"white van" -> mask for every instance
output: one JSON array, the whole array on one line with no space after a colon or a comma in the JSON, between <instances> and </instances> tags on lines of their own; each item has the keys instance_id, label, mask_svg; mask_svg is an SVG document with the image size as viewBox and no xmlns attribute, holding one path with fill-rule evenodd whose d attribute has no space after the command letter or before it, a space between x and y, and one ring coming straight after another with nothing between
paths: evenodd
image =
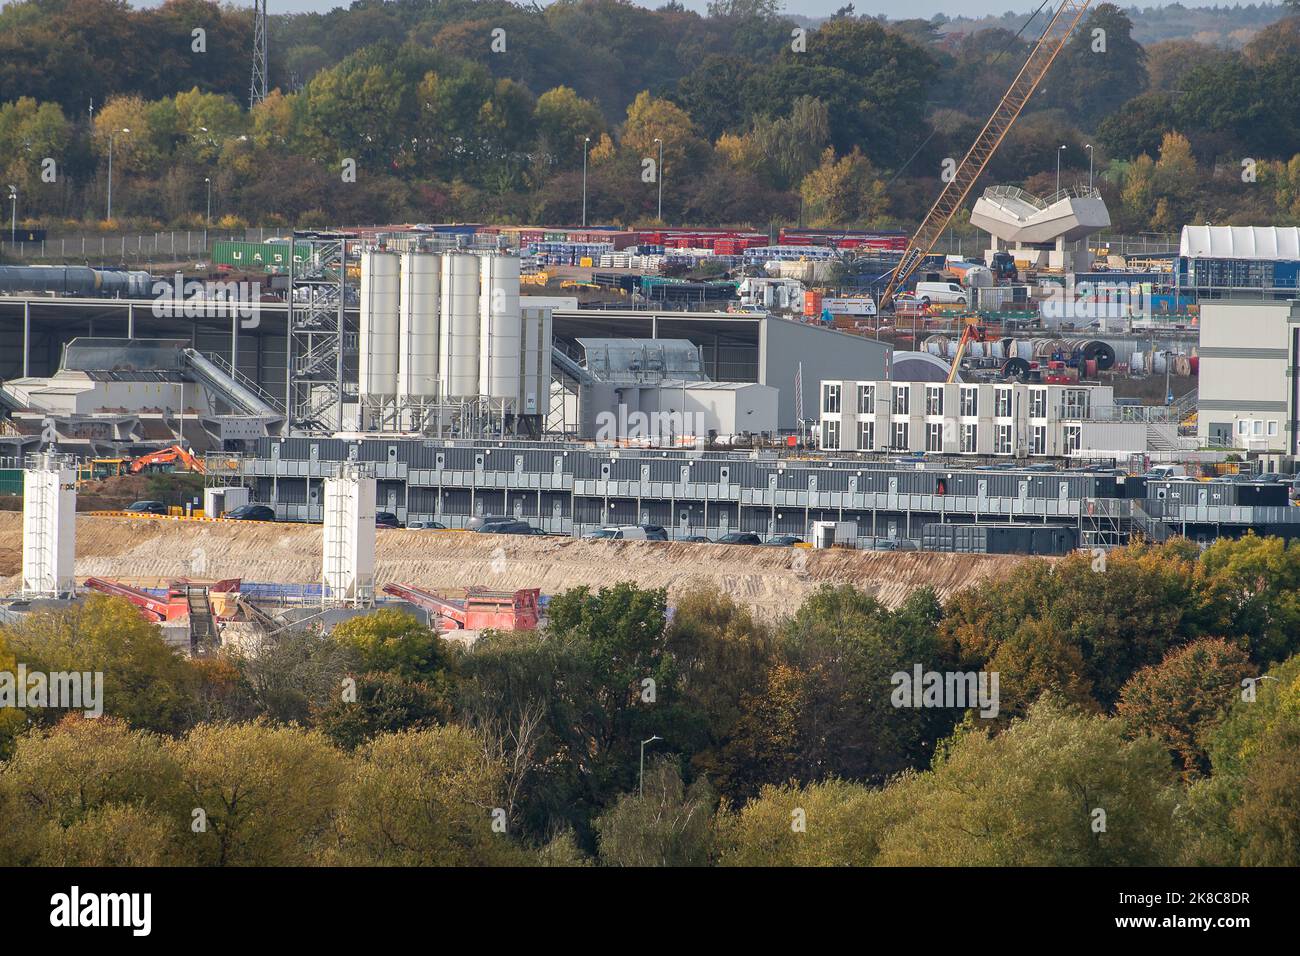
<instances>
[{"instance_id":1,"label":"white van","mask_svg":"<svg viewBox=\"0 0 1300 956\"><path fill-rule=\"evenodd\" d=\"M932 304L968 304L968 294L958 282L918 282L915 291L915 296L918 301L928 301Z\"/></svg>"},{"instance_id":2,"label":"white van","mask_svg":"<svg viewBox=\"0 0 1300 956\"><path fill-rule=\"evenodd\" d=\"M1186 470L1184 466L1178 465L1153 465L1142 477L1152 480L1166 480L1186 477Z\"/></svg>"}]
</instances>

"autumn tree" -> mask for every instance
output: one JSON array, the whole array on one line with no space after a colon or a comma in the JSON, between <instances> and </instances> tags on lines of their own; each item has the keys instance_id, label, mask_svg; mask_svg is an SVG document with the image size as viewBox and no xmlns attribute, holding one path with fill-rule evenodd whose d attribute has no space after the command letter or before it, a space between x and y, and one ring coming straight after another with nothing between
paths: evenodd
<instances>
[{"instance_id":1,"label":"autumn tree","mask_svg":"<svg viewBox=\"0 0 1300 956\"><path fill-rule=\"evenodd\" d=\"M1245 652L1222 639L1204 638L1169 652L1161 663L1138 670L1122 689L1116 713L1126 722L1132 736L1145 734L1165 743L1185 776L1192 777L1209 771L1209 763L1205 748L1209 738L1240 691L1241 681L1253 671Z\"/></svg>"},{"instance_id":2,"label":"autumn tree","mask_svg":"<svg viewBox=\"0 0 1300 956\"><path fill-rule=\"evenodd\" d=\"M1207 748L1212 774L1194 782L1188 794L1188 807L1180 819L1185 839L1185 863L1196 865L1247 866L1294 866L1300 863L1300 818L1295 811L1300 804L1300 778L1296 758L1300 736L1300 654L1261 674L1254 674L1244 683L1222 723L1208 735Z\"/></svg>"},{"instance_id":3,"label":"autumn tree","mask_svg":"<svg viewBox=\"0 0 1300 956\"><path fill-rule=\"evenodd\" d=\"M0 638L30 671L87 673L103 679L103 713L125 719L132 727L171 733L183 729L190 718L197 679L189 663L165 642L159 629L142 618L137 608L124 599L97 594L72 607L32 613L17 623L0 627ZM53 709L28 715L49 724L63 715Z\"/></svg>"},{"instance_id":4,"label":"autumn tree","mask_svg":"<svg viewBox=\"0 0 1300 956\"><path fill-rule=\"evenodd\" d=\"M827 148L822 156L820 166L807 174L799 186L809 224L816 227L844 226L856 228L882 218L888 209L888 198L884 183L866 157L855 147L852 153L837 160L832 149Z\"/></svg>"}]
</instances>

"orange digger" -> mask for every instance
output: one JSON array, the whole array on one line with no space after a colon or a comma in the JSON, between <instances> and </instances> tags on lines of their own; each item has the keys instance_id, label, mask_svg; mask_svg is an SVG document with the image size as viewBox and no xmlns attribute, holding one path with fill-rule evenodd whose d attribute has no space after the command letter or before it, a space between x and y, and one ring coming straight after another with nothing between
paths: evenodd
<instances>
[{"instance_id":1,"label":"orange digger","mask_svg":"<svg viewBox=\"0 0 1300 956\"><path fill-rule=\"evenodd\" d=\"M186 470L200 474L205 473L205 467L203 462L178 444L143 455L133 460L130 464L128 470L130 474L134 475L163 466L181 464Z\"/></svg>"}]
</instances>

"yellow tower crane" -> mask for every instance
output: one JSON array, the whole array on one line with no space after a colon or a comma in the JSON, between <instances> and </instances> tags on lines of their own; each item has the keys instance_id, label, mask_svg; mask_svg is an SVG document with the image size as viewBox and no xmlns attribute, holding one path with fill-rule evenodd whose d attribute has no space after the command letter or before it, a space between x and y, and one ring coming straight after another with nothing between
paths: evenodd
<instances>
[{"instance_id":1,"label":"yellow tower crane","mask_svg":"<svg viewBox=\"0 0 1300 956\"><path fill-rule=\"evenodd\" d=\"M1009 130L1089 7L1091 0L1063 0L996 109L944 188L909 243L879 303L881 312L890 305L895 293L911 276L948 226Z\"/></svg>"}]
</instances>

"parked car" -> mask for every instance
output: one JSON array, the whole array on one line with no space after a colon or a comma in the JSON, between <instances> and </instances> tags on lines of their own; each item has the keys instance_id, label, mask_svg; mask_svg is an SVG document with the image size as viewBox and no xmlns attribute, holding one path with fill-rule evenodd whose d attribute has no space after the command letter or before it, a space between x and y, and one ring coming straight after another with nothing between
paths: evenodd
<instances>
[{"instance_id":1,"label":"parked car","mask_svg":"<svg viewBox=\"0 0 1300 956\"><path fill-rule=\"evenodd\" d=\"M706 536L700 535L691 535L684 538L683 541L694 543L713 543L711 539Z\"/></svg>"},{"instance_id":2,"label":"parked car","mask_svg":"<svg viewBox=\"0 0 1300 956\"><path fill-rule=\"evenodd\" d=\"M143 500L132 503L125 510L126 512L133 513L159 515L164 515L168 514L166 506L162 502L154 500Z\"/></svg>"},{"instance_id":3,"label":"parked car","mask_svg":"<svg viewBox=\"0 0 1300 956\"><path fill-rule=\"evenodd\" d=\"M761 545L764 543L758 534L747 532L730 532L719 537L715 543L734 545Z\"/></svg>"},{"instance_id":4,"label":"parked car","mask_svg":"<svg viewBox=\"0 0 1300 956\"><path fill-rule=\"evenodd\" d=\"M894 539L877 539L873 545L873 550L890 551L895 551L900 550L900 543Z\"/></svg>"},{"instance_id":5,"label":"parked car","mask_svg":"<svg viewBox=\"0 0 1300 956\"><path fill-rule=\"evenodd\" d=\"M469 519L465 526L466 530L473 531L480 531L486 526L498 523L508 523L520 520L512 516L477 515Z\"/></svg>"},{"instance_id":6,"label":"parked car","mask_svg":"<svg viewBox=\"0 0 1300 956\"><path fill-rule=\"evenodd\" d=\"M632 525L630 526L609 526L586 533L583 537L587 539L632 540L647 540L648 536L644 528Z\"/></svg>"},{"instance_id":7,"label":"parked car","mask_svg":"<svg viewBox=\"0 0 1300 956\"><path fill-rule=\"evenodd\" d=\"M783 547L788 547L803 543L803 539L797 536L789 534L775 535L767 540L766 546Z\"/></svg>"},{"instance_id":8,"label":"parked car","mask_svg":"<svg viewBox=\"0 0 1300 956\"><path fill-rule=\"evenodd\" d=\"M483 525L477 529L477 533L492 534L532 535L538 531L526 521L511 519L512 520L499 521Z\"/></svg>"},{"instance_id":9,"label":"parked car","mask_svg":"<svg viewBox=\"0 0 1300 956\"><path fill-rule=\"evenodd\" d=\"M224 517L231 520L258 521L276 521L274 509L268 506L255 504L247 504L227 512Z\"/></svg>"},{"instance_id":10,"label":"parked car","mask_svg":"<svg viewBox=\"0 0 1300 956\"><path fill-rule=\"evenodd\" d=\"M644 524L640 526L645 532L647 540L658 541L668 541L669 537L666 529L661 526L652 524Z\"/></svg>"},{"instance_id":11,"label":"parked car","mask_svg":"<svg viewBox=\"0 0 1300 956\"><path fill-rule=\"evenodd\" d=\"M384 511L380 511L376 513L376 528L388 528L399 529L405 527L394 513Z\"/></svg>"},{"instance_id":12,"label":"parked car","mask_svg":"<svg viewBox=\"0 0 1300 956\"><path fill-rule=\"evenodd\" d=\"M408 530L446 530L446 526L440 522L434 521L417 521L409 521L406 526Z\"/></svg>"},{"instance_id":13,"label":"parked car","mask_svg":"<svg viewBox=\"0 0 1300 956\"><path fill-rule=\"evenodd\" d=\"M1291 476L1284 476L1279 473L1269 472L1265 472L1255 476L1254 480L1263 483L1277 483L1285 480L1289 481Z\"/></svg>"}]
</instances>

